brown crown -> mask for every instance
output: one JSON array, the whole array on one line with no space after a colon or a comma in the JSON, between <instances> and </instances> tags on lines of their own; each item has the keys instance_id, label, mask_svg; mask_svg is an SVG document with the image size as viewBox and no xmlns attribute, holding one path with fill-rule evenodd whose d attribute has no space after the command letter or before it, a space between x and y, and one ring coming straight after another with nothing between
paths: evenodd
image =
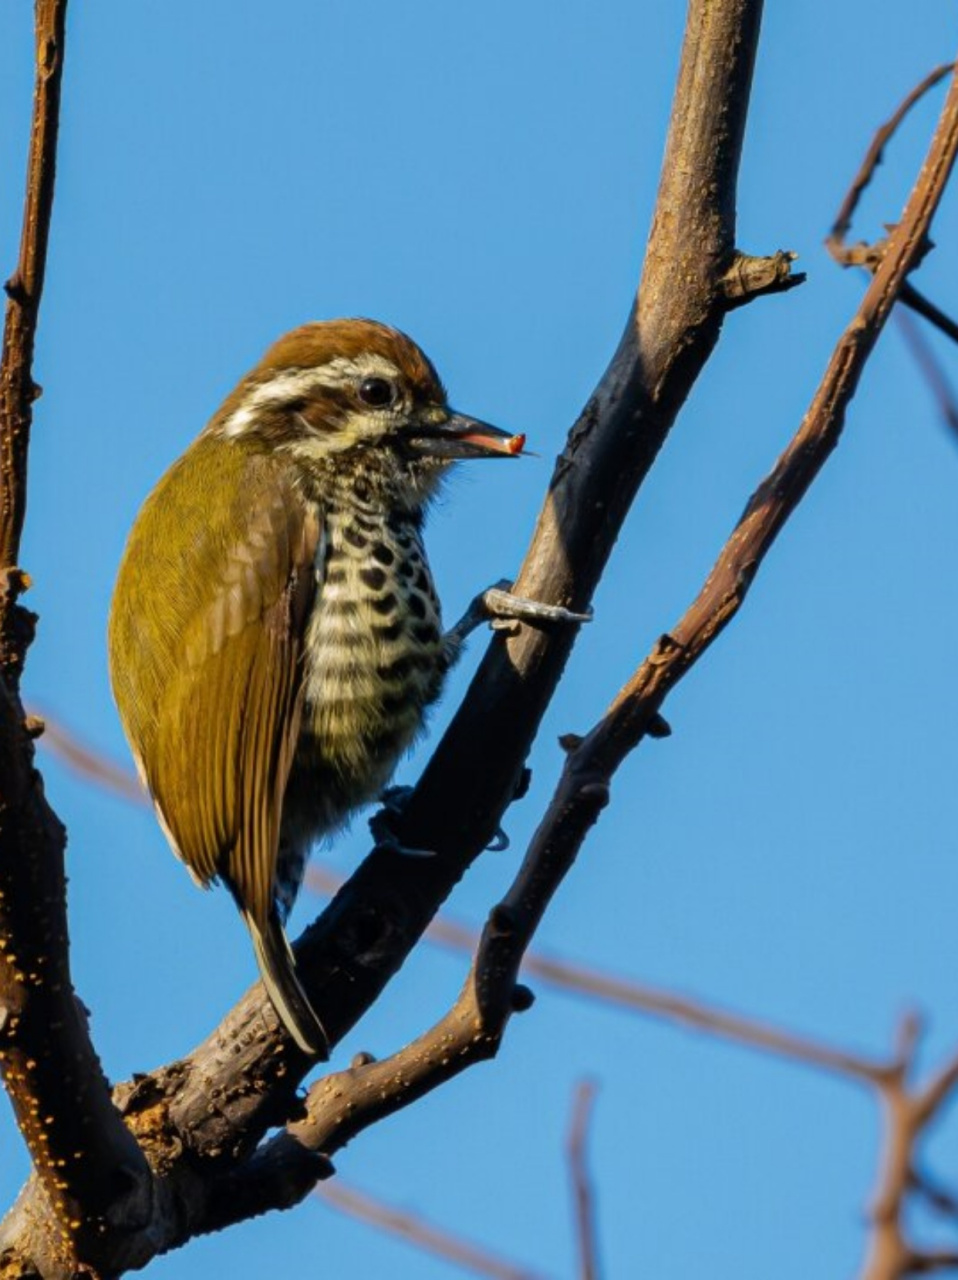
<instances>
[{"instance_id":1,"label":"brown crown","mask_svg":"<svg viewBox=\"0 0 958 1280\"><path fill-rule=\"evenodd\" d=\"M338 319L305 324L283 335L270 347L249 376L259 381L265 374L286 369L318 367L337 358L354 358L364 353L381 355L395 364L417 399L436 401L444 398L441 382L432 364L415 342L399 330L369 319Z\"/></svg>"}]
</instances>

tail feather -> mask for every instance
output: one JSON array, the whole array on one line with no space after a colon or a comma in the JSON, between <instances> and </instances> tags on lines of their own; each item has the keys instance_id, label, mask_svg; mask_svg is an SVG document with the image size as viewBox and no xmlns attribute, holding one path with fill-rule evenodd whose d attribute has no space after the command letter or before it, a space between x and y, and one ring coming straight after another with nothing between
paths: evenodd
<instances>
[{"instance_id":1,"label":"tail feather","mask_svg":"<svg viewBox=\"0 0 958 1280\"><path fill-rule=\"evenodd\" d=\"M326 1060L330 1049L328 1037L297 976L295 960L283 927L276 914L272 911L263 930L249 914L243 913L252 938L255 955L262 979L275 1010L287 1030L302 1051Z\"/></svg>"}]
</instances>

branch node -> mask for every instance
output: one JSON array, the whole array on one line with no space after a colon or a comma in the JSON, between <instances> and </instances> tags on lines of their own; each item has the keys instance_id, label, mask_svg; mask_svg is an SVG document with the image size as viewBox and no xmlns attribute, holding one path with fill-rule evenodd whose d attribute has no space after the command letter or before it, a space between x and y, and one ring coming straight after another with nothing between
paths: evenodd
<instances>
[{"instance_id":1,"label":"branch node","mask_svg":"<svg viewBox=\"0 0 958 1280\"><path fill-rule=\"evenodd\" d=\"M371 1052L365 1051L358 1051L352 1058L350 1062L350 1069L354 1070L359 1070L376 1062L376 1057Z\"/></svg>"},{"instance_id":2,"label":"branch node","mask_svg":"<svg viewBox=\"0 0 958 1280\"><path fill-rule=\"evenodd\" d=\"M669 723L661 714L656 712L653 715L646 728L646 732L649 737L656 739L664 739L670 737L672 733L672 729Z\"/></svg>"},{"instance_id":3,"label":"branch node","mask_svg":"<svg viewBox=\"0 0 958 1280\"><path fill-rule=\"evenodd\" d=\"M610 786L608 780L596 778L581 784L578 789L578 794L581 799L592 802L599 809L604 808L610 801Z\"/></svg>"},{"instance_id":4,"label":"branch node","mask_svg":"<svg viewBox=\"0 0 958 1280\"><path fill-rule=\"evenodd\" d=\"M510 936L515 932L517 924L516 917L514 910L502 901L494 906L490 912L488 922L490 930L495 934L501 936Z\"/></svg>"},{"instance_id":5,"label":"branch node","mask_svg":"<svg viewBox=\"0 0 958 1280\"><path fill-rule=\"evenodd\" d=\"M24 282L20 274L17 270L13 275L6 280L3 287L8 298L12 301L20 305L24 305L28 300L28 296Z\"/></svg>"},{"instance_id":6,"label":"branch node","mask_svg":"<svg viewBox=\"0 0 958 1280\"><path fill-rule=\"evenodd\" d=\"M336 1172L335 1165L328 1155L322 1152L316 1151L310 1153L313 1173L317 1182L326 1180L334 1176Z\"/></svg>"},{"instance_id":7,"label":"branch node","mask_svg":"<svg viewBox=\"0 0 958 1280\"><path fill-rule=\"evenodd\" d=\"M742 305L759 296L787 291L805 282L806 276L804 272L792 272L792 264L799 256L791 251L780 251L768 256L755 256L736 251L729 267L719 281L719 286L729 310Z\"/></svg>"},{"instance_id":8,"label":"branch node","mask_svg":"<svg viewBox=\"0 0 958 1280\"><path fill-rule=\"evenodd\" d=\"M560 735L558 739L558 743L560 747L565 753L570 754L577 750L584 740L583 736L572 732Z\"/></svg>"},{"instance_id":9,"label":"branch node","mask_svg":"<svg viewBox=\"0 0 958 1280\"><path fill-rule=\"evenodd\" d=\"M46 725L43 718L34 714L28 714L24 721L24 728L27 735L30 739L35 740L41 737L45 731Z\"/></svg>"},{"instance_id":10,"label":"branch node","mask_svg":"<svg viewBox=\"0 0 958 1280\"><path fill-rule=\"evenodd\" d=\"M517 983L513 988L510 1000L511 1010L515 1013L522 1013L529 1010L535 1002L535 993L525 984Z\"/></svg>"}]
</instances>

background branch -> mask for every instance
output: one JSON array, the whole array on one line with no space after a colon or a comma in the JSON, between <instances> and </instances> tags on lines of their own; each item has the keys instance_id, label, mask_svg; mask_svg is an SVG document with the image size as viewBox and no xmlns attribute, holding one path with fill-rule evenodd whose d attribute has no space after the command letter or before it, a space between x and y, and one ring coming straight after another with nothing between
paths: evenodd
<instances>
[{"instance_id":1,"label":"background branch","mask_svg":"<svg viewBox=\"0 0 958 1280\"><path fill-rule=\"evenodd\" d=\"M420 1251L445 1260L460 1270L495 1280L546 1280L541 1273L506 1260L486 1249L434 1225L420 1215L387 1203L338 1179L318 1185L313 1194L330 1207L387 1234L400 1238Z\"/></svg>"},{"instance_id":2,"label":"background branch","mask_svg":"<svg viewBox=\"0 0 958 1280\"><path fill-rule=\"evenodd\" d=\"M574 1092L572 1112L567 1141L567 1152L572 1186L578 1259L578 1275L581 1280L599 1280L600 1274L595 1198L594 1190L588 1166L587 1146L597 1090L593 1081L585 1080L578 1083Z\"/></svg>"}]
</instances>

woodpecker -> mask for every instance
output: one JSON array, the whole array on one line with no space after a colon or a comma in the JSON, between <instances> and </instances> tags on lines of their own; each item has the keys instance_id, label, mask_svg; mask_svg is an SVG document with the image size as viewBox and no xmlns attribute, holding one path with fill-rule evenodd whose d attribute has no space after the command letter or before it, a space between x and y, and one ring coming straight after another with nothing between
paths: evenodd
<instances>
[{"instance_id":1,"label":"woodpecker","mask_svg":"<svg viewBox=\"0 0 958 1280\"><path fill-rule=\"evenodd\" d=\"M422 541L423 514L453 460L519 454L524 438L453 412L432 363L405 334L374 321L351 319L307 324L281 337L243 379L146 500L129 537L116 584L109 625L110 671L116 703L136 761L171 846L202 887L219 880L229 889L249 929L264 984L281 1022L304 1054L328 1055L328 1037L299 980L283 926L301 884L308 850L382 790L420 728L464 633L462 627L444 637L439 604Z\"/></svg>"}]
</instances>

